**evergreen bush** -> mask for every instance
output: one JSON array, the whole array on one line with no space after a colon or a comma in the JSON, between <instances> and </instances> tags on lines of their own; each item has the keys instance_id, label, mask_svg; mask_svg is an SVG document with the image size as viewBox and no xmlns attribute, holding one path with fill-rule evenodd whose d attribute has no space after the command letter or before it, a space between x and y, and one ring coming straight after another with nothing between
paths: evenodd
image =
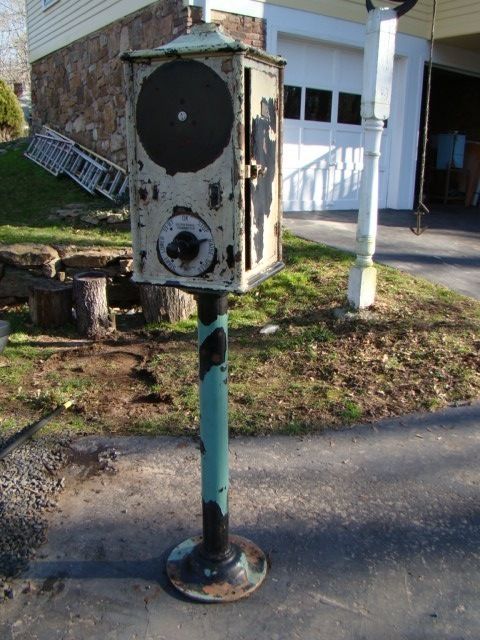
<instances>
[{"instance_id":1,"label":"evergreen bush","mask_svg":"<svg viewBox=\"0 0 480 640\"><path fill-rule=\"evenodd\" d=\"M24 129L24 119L22 110L19 102L13 91L4 81L0 79L0 142L8 141L20 137Z\"/></svg>"}]
</instances>

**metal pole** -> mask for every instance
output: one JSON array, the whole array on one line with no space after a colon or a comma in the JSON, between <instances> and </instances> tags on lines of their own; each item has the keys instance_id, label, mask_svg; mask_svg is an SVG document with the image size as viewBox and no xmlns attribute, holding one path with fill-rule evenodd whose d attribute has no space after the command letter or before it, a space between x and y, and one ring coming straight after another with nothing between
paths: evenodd
<instances>
[{"instance_id":1,"label":"metal pole","mask_svg":"<svg viewBox=\"0 0 480 640\"><path fill-rule=\"evenodd\" d=\"M267 570L266 556L254 543L242 537L229 534L228 489L229 485L228 440L228 303L226 294L202 293L197 297L198 311L200 422L203 524L203 535L187 539L174 548L167 561L167 573L173 586L189 598L206 602L225 602L245 598L258 588L265 578Z\"/></svg>"},{"instance_id":2,"label":"metal pole","mask_svg":"<svg viewBox=\"0 0 480 640\"><path fill-rule=\"evenodd\" d=\"M201 455L203 526L203 551L210 558L224 559L229 553L228 532L228 498L229 478L228 445L228 302L226 294L201 294L198 299L199 382Z\"/></svg>"}]
</instances>

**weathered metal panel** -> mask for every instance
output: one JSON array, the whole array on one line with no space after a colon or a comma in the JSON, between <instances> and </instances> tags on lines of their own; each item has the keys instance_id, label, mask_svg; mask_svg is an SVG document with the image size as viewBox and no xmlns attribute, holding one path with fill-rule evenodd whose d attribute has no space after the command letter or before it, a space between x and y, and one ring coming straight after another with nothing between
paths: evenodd
<instances>
[{"instance_id":1,"label":"weathered metal panel","mask_svg":"<svg viewBox=\"0 0 480 640\"><path fill-rule=\"evenodd\" d=\"M250 136L251 163L250 168L250 197L251 233L246 242L250 242L251 268L247 274L249 283L255 280L257 275L262 273L272 265L282 261L279 252L279 237L281 230L281 208L279 195L281 156L280 133L281 127L280 99L281 95L280 78L277 68L265 66L253 60L247 60L245 64L250 77L249 96L249 111L250 121L247 128Z\"/></svg>"},{"instance_id":2,"label":"weathered metal panel","mask_svg":"<svg viewBox=\"0 0 480 640\"><path fill-rule=\"evenodd\" d=\"M281 268L279 249L280 217L279 195L280 127L280 71L283 63L277 58L274 63L250 56L244 49L193 54L194 47L187 47L185 57L178 57L178 49L169 45L170 56L147 57L125 54L129 97L127 120L134 261L134 277L136 281L215 291L245 291ZM245 158L248 145L262 163L264 174L252 178L252 163ZM251 207L252 218L247 226L245 216L246 205ZM251 78L248 92L245 88L246 76Z\"/></svg>"},{"instance_id":3,"label":"weathered metal panel","mask_svg":"<svg viewBox=\"0 0 480 640\"><path fill-rule=\"evenodd\" d=\"M136 122L131 122L136 132L135 137L136 154L135 187L130 183L136 193L132 205L132 211L138 211L137 227L134 231L135 277L138 282L166 283L179 281L175 275L158 261L158 239L167 220L176 215L190 216L185 222L187 231L193 218L199 218L207 225L211 232L217 252L209 273L202 274L200 282L207 286L216 282L229 287L235 278L231 255L237 254L238 248L234 231L235 209L235 188L239 188L240 171L235 141L230 131L229 140L222 153L199 172L175 171L171 162L165 169L154 161L138 138L138 112ZM198 62L209 67L226 85L232 93L235 81L230 70L226 73L221 67L232 69L232 65L223 66L224 58L200 58ZM138 66L135 81L135 104L138 99L144 82L159 68L173 63L167 62ZM197 116L201 121L210 118L210 110L203 119L197 112ZM140 122L140 127L147 128L149 123ZM160 139L154 143L161 145L165 142Z\"/></svg>"}]
</instances>

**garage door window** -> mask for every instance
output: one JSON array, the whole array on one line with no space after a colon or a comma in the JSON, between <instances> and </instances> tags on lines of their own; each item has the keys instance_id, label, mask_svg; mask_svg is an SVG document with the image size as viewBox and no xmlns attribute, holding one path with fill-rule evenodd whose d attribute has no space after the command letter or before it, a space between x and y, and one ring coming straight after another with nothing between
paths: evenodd
<instances>
[{"instance_id":1,"label":"garage door window","mask_svg":"<svg viewBox=\"0 0 480 640\"><path fill-rule=\"evenodd\" d=\"M339 94L338 111L337 122L342 124L361 125L361 95L341 92Z\"/></svg>"},{"instance_id":2,"label":"garage door window","mask_svg":"<svg viewBox=\"0 0 480 640\"><path fill-rule=\"evenodd\" d=\"M330 123L335 120L335 114L332 114L333 101L333 91L308 87L304 89L300 87L291 85L284 85L284 118L294 120L303 120L313 122ZM336 118L337 124L361 125L361 95L339 91ZM302 100L302 91L304 91L304 100Z\"/></svg>"},{"instance_id":3,"label":"garage door window","mask_svg":"<svg viewBox=\"0 0 480 640\"><path fill-rule=\"evenodd\" d=\"M284 118L299 120L301 115L301 87L285 85L284 90Z\"/></svg>"},{"instance_id":4,"label":"garage door window","mask_svg":"<svg viewBox=\"0 0 480 640\"><path fill-rule=\"evenodd\" d=\"M307 88L306 91L305 116L305 120L324 122L331 122L332 102L332 91Z\"/></svg>"}]
</instances>

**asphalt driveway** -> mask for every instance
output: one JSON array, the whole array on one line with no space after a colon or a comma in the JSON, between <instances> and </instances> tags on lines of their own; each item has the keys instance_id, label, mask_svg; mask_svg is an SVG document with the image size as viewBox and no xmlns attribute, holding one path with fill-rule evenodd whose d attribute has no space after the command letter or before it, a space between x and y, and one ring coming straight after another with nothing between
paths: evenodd
<instances>
[{"instance_id":1,"label":"asphalt driveway","mask_svg":"<svg viewBox=\"0 0 480 640\"><path fill-rule=\"evenodd\" d=\"M231 531L254 540L266 553L271 563L265 584L246 601L221 605L206 605L185 600L171 588L165 574L165 559L172 546L201 530L199 465L200 451L191 439L166 438L87 438L77 440L73 445L73 462L66 471L66 488L50 518L48 539L24 573L11 582L15 596L0 606L0 638L8 640L478 640L480 625L479 487L480 405L474 403L436 413L408 416L371 425L306 437L239 438L231 441ZM91 465L100 452L116 451L111 471L102 471Z\"/></svg>"},{"instance_id":2,"label":"asphalt driveway","mask_svg":"<svg viewBox=\"0 0 480 640\"><path fill-rule=\"evenodd\" d=\"M376 253L375 260L448 287L453 290L465 295L480 299L480 208L437 207L422 219L428 229L418 237L409 228L416 225L416 219L411 211L385 210L380 212ZM319 212L284 213L284 226L298 236L354 253L357 216L357 211L323 211Z\"/></svg>"}]
</instances>

